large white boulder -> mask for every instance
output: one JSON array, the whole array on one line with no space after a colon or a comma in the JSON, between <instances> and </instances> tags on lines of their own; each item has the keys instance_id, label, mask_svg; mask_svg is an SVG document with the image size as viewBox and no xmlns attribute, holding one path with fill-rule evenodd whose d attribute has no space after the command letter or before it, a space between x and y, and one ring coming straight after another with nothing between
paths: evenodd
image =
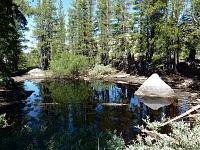
<instances>
[{"instance_id":1,"label":"large white boulder","mask_svg":"<svg viewBox=\"0 0 200 150\"><path fill-rule=\"evenodd\" d=\"M31 70L28 72L29 75L37 77L44 77L44 71L40 69L36 68Z\"/></svg>"},{"instance_id":2,"label":"large white boulder","mask_svg":"<svg viewBox=\"0 0 200 150\"><path fill-rule=\"evenodd\" d=\"M158 74L155 73L151 75L139 88L135 93L135 95L143 96L156 97L171 97L175 96L173 89L168 85L160 78Z\"/></svg>"}]
</instances>

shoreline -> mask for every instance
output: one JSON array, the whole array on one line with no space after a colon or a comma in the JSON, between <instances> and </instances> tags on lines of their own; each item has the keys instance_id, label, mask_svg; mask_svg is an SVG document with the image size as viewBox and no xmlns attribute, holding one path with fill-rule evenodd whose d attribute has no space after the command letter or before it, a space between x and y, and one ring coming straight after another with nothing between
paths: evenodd
<instances>
[{"instance_id":1,"label":"shoreline","mask_svg":"<svg viewBox=\"0 0 200 150\"><path fill-rule=\"evenodd\" d=\"M175 76L160 76L160 78L170 86L174 90L176 94L178 99L195 100L200 98L200 94L198 90L193 90L189 87L193 84L194 84L194 80L193 79L178 75L173 75ZM115 71L110 74L97 76L89 76L91 75L85 76L80 76L76 78L74 78L74 80L87 81L91 81L98 80L110 83L121 84L125 84L129 85L138 86L138 87L143 84L143 83L149 77L144 76L132 75L124 73L126 72ZM37 83L42 82L40 81L48 79L51 80L72 80L72 78L66 77L57 78L53 77L49 77L45 76L45 74L42 70L42 74L41 72L34 74L33 73L31 74L26 73L26 74L20 76L16 76L12 77L16 82L22 82L26 80L30 80Z\"/></svg>"}]
</instances>

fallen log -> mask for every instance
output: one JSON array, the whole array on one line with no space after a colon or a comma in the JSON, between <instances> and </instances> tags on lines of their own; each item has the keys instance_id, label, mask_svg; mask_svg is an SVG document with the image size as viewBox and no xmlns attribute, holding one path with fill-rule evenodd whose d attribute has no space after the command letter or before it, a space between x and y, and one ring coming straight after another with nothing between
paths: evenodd
<instances>
[{"instance_id":1,"label":"fallen log","mask_svg":"<svg viewBox=\"0 0 200 150\"><path fill-rule=\"evenodd\" d=\"M128 106L128 104L118 103L103 103L100 105L107 106Z\"/></svg>"},{"instance_id":2,"label":"fallen log","mask_svg":"<svg viewBox=\"0 0 200 150\"><path fill-rule=\"evenodd\" d=\"M40 103L34 103L34 105L58 105L59 103L54 102L56 103L42 103L38 102Z\"/></svg>"},{"instance_id":3,"label":"fallen log","mask_svg":"<svg viewBox=\"0 0 200 150\"><path fill-rule=\"evenodd\" d=\"M198 105L189 110L184 113L183 114L176 117L162 124L160 127L162 127L172 122L180 119L186 116L200 108L200 105Z\"/></svg>"}]
</instances>

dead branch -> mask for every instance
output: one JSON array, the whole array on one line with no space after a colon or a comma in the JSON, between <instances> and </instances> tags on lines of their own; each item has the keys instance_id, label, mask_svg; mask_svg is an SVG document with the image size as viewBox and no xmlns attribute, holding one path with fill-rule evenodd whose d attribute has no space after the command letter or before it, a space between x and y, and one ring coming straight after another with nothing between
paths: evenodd
<instances>
[{"instance_id":1,"label":"dead branch","mask_svg":"<svg viewBox=\"0 0 200 150\"><path fill-rule=\"evenodd\" d=\"M193 118L195 118L200 117L200 114L191 114L189 115L188 116L188 117Z\"/></svg>"},{"instance_id":2,"label":"dead branch","mask_svg":"<svg viewBox=\"0 0 200 150\"><path fill-rule=\"evenodd\" d=\"M102 106L128 106L128 104L120 103L102 103Z\"/></svg>"},{"instance_id":3,"label":"dead branch","mask_svg":"<svg viewBox=\"0 0 200 150\"><path fill-rule=\"evenodd\" d=\"M186 102L189 104L200 104L200 101L194 101L192 102Z\"/></svg>"},{"instance_id":4,"label":"dead branch","mask_svg":"<svg viewBox=\"0 0 200 150\"><path fill-rule=\"evenodd\" d=\"M160 127L162 127L172 122L180 119L188 115L194 111L195 111L200 108L200 105L198 105L189 110L184 113L183 114L176 117L162 124Z\"/></svg>"},{"instance_id":5,"label":"dead branch","mask_svg":"<svg viewBox=\"0 0 200 150\"><path fill-rule=\"evenodd\" d=\"M53 103L33 103L36 105L58 105L60 103L55 103L57 102Z\"/></svg>"}]
</instances>

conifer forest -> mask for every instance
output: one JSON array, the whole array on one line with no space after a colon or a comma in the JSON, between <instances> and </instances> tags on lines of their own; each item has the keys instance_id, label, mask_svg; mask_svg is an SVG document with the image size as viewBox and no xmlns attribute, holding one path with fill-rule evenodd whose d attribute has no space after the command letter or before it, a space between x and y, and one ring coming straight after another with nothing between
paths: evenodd
<instances>
[{"instance_id":1,"label":"conifer forest","mask_svg":"<svg viewBox=\"0 0 200 150\"><path fill-rule=\"evenodd\" d=\"M131 150L137 149L174 150L178 149L195 150L200 149L200 36L200 0L0 0L0 150L21 149L63 149L91 150L96 149L101 150L114 150L118 149ZM140 95L143 91L148 94Z\"/></svg>"},{"instance_id":2,"label":"conifer forest","mask_svg":"<svg viewBox=\"0 0 200 150\"><path fill-rule=\"evenodd\" d=\"M77 65L80 65L91 68L98 64L111 66L128 73L139 74L146 74L154 72L159 72L163 74L176 74L178 69L183 67L189 67L182 64L178 65L180 61L189 62L189 65L193 65L200 55L200 5L199 0L72 0L67 10L64 9L66 1L58 0L34 0L30 1L22 0L3 0L0 5L1 9L0 50L1 71L15 71L27 61L31 64L39 67L44 70L51 69L63 70L66 66L61 64L65 62L74 63L70 61L71 57L77 60ZM31 16L34 20L33 29L33 37L35 45L29 48L29 53L24 53L23 49L27 49L26 42L27 40L23 34L28 30L27 21ZM34 7L31 3L35 3Z\"/></svg>"}]
</instances>

